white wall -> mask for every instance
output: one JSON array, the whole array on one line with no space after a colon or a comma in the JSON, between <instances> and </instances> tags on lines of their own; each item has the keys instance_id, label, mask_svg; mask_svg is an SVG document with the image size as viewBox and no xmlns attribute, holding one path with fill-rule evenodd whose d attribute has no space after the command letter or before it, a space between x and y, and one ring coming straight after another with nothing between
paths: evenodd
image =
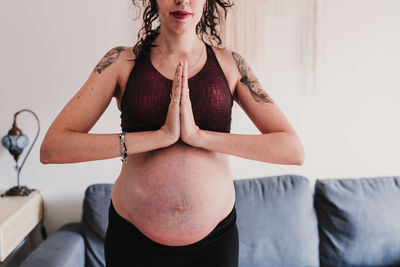
<instances>
[{"instance_id":1,"label":"white wall","mask_svg":"<svg viewBox=\"0 0 400 267\"><path fill-rule=\"evenodd\" d=\"M400 124L398 119L400 112L400 53L399 16L400 2L395 0L352 0L320 0L316 52L317 62L315 73L301 60L311 52L302 44L309 43L300 33L300 24L292 19L296 12L285 12L290 5L290 1L281 1L283 6L270 5L266 17L268 23L267 32L251 34L265 34L266 49L259 52L259 61L249 55L248 61L258 75L260 81L285 114L298 133L306 149L306 160L303 166L292 166L264 163L231 156L232 171L235 179L283 174L297 174L308 176L312 185L317 178L349 178L400 175ZM55 165L42 165L39 160L39 148L48 127L67 102L79 89L89 76L92 70L108 49L118 45L131 46L135 43L139 24L133 20L136 12L129 0L119 1L92 0L78 1L19 1L5 0L0 2L0 136L4 136L11 127L14 112L24 108L32 109L39 117L41 122L41 132L21 172L21 183L32 188L42 188L45 193L46 211L47 215L45 223L50 234L64 223L80 220L84 190L90 183L113 183L122 167L119 158L91 162ZM114 98L106 111L90 133L118 133L120 129L120 114ZM0 146L0 189L5 190L17 184L13 158L5 148ZM232 124L232 133L260 133L235 103ZM20 127L32 140L36 132L36 123L32 115L25 112L19 116L17 122ZM310 77L315 74L315 89L310 84ZM247 39L250 48L253 41ZM26 154L26 149L19 162Z\"/></svg>"}]
</instances>

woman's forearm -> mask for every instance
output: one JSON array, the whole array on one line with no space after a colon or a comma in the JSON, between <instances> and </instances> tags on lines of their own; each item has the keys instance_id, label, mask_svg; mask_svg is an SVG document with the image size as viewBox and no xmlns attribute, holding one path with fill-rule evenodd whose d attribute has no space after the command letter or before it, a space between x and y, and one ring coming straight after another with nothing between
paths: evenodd
<instances>
[{"instance_id":1,"label":"woman's forearm","mask_svg":"<svg viewBox=\"0 0 400 267\"><path fill-rule=\"evenodd\" d=\"M283 132L274 132L266 134L252 135L224 133L204 130L200 130L199 134L197 147L245 158L265 162L289 165L302 165L304 160L304 149L296 134L294 134Z\"/></svg>"},{"instance_id":2,"label":"woman's forearm","mask_svg":"<svg viewBox=\"0 0 400 267\"><path fill-rule=\"evenodd\" d=\"M40 161L45 164L54 163L72 163L99 160L114 158L120 156L120 141L119 134L93 134L68 131L58 134L53 134L46 137L41 146L40 151ZM168 146L171 144L162 130L154 130L153 131L135 132L125 133L125 142L128 155L157 149Z\"/></svg>"}]
</instances>

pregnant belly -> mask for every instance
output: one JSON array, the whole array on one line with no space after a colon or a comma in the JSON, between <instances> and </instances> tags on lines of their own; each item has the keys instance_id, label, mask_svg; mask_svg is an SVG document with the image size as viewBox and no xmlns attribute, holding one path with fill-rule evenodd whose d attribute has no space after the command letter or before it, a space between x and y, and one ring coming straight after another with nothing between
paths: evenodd
<instances>
[{"instance_id":1,"label":"pregnant belly","mask_svg":"<svg viewBox=\"0 0 400 267\"><path fill-rule=\"evenodd\" d=\"M112 193L113 204L118 214L136 226L144 235L158 243L171 246L180 246L195 243L206 236L229 214L233 207L235 199L234 186L227 156L222 154L207 150L190 147L181 141L169 147L143 153L131 155L123 166L121 173L114 185Z\"/></svg>"}]
</instances>

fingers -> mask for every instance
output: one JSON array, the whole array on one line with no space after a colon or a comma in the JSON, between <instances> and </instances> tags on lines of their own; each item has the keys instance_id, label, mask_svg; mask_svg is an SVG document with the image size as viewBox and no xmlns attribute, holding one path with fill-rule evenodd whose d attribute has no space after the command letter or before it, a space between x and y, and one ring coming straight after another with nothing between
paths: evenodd
<instances>
[{"instance_id":1,"label":"fingers","mask_svg":"<svg viewBox=\"0 0 400 267\"><path fill-rule=\"evenodd\" d=\"M181 65L181 61L180 64L179 63L175 73L175 78L174 78L172 91L170 96L172 102L177 103L179 104L181 93L182 75L183 68Z\"/></svg>"},{"instance_id":2,"label":"fingers","mask_svg":"<svg viewBox=\"0 0 400 267\"><path fill-rule=\"evenodd\" d=\"M182 82L181 93L181 98L182 100L189 96L188 79L188 66L187 61L184 61L183 68Z\"/></svg>"},{"instance_id":3,"label":"fingers","mask_svg":"<svg viewBox=\"0 0 400 267\"><path fill-rule=\"evenodd\" d=\"M183 88L187 89L188 87L188 68L187 70L188 66L187 61L184 61L183 70L183 79L182 88Z\"/></svg>"}]
</instances>

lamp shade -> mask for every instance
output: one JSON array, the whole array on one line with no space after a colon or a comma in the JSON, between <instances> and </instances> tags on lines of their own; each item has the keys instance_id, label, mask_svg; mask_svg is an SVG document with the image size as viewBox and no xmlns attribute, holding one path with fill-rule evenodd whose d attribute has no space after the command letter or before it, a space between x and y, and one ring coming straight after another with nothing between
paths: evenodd
<instances>
[{"instance_id":1,"label":"lamp shade","mask_svg":"<svg viewBox=\"0 0 400 267\"><path fill-rule=\"evenodd\" d=\"M5 146L13 156L16 161L18 161L19 156L22 152L25 147L29 144L29 138L25 135L21 133L20 135L7 135L2 138L2 142L3 146Z\"/></svg>"}]
</instances>

